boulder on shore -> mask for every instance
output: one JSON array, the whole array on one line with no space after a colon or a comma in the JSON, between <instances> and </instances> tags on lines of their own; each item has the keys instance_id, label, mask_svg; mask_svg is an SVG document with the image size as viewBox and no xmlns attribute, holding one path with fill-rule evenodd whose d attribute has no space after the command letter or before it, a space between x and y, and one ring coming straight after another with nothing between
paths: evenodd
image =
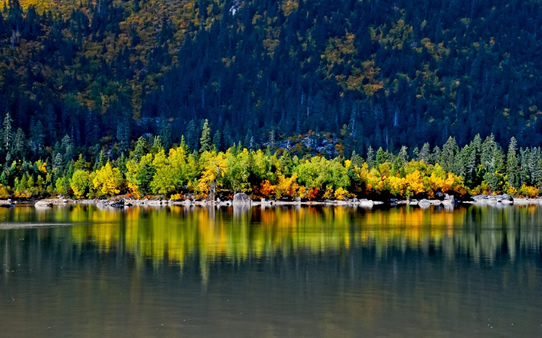
<instances>
[{"instance_id":1,"label":"boulder on shore","mask_svg":"<svg viewBox=\"0 0 542 338\"><path fill-rule=\"evenodd\" d=\"M99 208L115 208L119 209L124 208L125 205L124 200L115 201L111 200L101 200L95 205Z\"/></svg>"},{"instance_id":2,"label":"boulder on shore","mask_svg":"<svg viewBox=\"0 0 542 338\"><path fill-rule=\"evenodd\" d=\"M418 201L418 206L422 209L426 209L430 207L431 203L430 201L426 199L421 199L423 200Z\"/></svg>"},{"instance_id":3,"label":"boulder on shore","mask_svg":"<svg viewBox=\"0 0 542 338\"><path fill-rule=\"evenodd\" d=\"M119 200L121 201L117 201L110 204L109 206L115 208L124 208L125 204L124 200Z\"/></svg>"},{"instance_id":4,"label":"boulder on shore","mask_svg":"<svg viewBox=\"0 0 542 338\"><path fill-rule=\"evenodd\" d=\"M251 204L251 200L249 196L247 194L243 193L236 193L233 197L233 205L249 205Z\"/></svg>"},{"instance_id":5,"label":"boulder on shore","mask_svg":"<svg viewBox=\"0 0 542 338\"><path fill-rule=\"evenodd\" d=\"M53 206L53 202L49 200L40 200L36 202L34 206L36 208L52 208Z\"/></svg>"}]
</instances>

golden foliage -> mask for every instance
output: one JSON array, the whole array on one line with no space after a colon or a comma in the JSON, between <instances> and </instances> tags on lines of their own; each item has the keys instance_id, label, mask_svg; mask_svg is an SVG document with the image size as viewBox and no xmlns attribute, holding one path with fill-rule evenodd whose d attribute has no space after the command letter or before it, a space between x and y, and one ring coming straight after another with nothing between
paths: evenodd
<instances>
[{"instance_id":1,"label":"golden foliage","mask_svg":"<svg viewBox=\"0 0 542 338\"><path fill-rule=\"evenodd\" d=\"M5 199L9 198L9 192L7 188L4 185L0 184L0 197L1 199Z\"/></svg>"},{"instance_id":2,"label":"golden foliage","mask_svg":"<svg viewBox=\"0 0 542 338\"><path fill-rule=\"evenodd\" d=\"M283 174L278 174L277 184L275 188L275 192L276 198L280 199L282 197L297 197L297 194L299 187L297 183L297 173L294 173L290 178L286 178Z\"/></svg>"},{"instance_id":3,"label":"golden foliage","mask_svg":"<svg viewBox=\"0 0 542 338\"><path fill-rule=\"evenodd\" d=\"M519 195L527 197L533 198L539 195L540 194L540 190L536 187L532 186L528 186L525 184L523 184L520 188L518 192Z\"/></svg>"},{"instance_id":4,"label":"golden foliage","mask_svg":"<svg viewBox=\"0 0 542 338\"><path fill-rule=\"evenodd\" d=\"M120 187L123 182L123 178L121 173L118 168L112 168L110 162L107 162L105 166L98 170L97 170L95 178L93 180L94 189L98 189L98 194L102 196L112 196L118 194L120 191Z\"/></svg>"}]
</instances>

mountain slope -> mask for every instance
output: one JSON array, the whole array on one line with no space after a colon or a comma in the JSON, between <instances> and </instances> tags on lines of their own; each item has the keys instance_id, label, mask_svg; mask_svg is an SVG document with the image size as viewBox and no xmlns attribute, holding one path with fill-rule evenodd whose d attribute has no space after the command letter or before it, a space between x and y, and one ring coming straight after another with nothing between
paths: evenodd
<instances>
[{"instance_id":1,"label":"mountain slope","mask_svg":"<svg viewBox=\"0 0 542 338\"><path fill-rule=\"evenodd\" d=\"M427 142L442 145L451 134L463 145L479 132L483 137L491 133L504 145L515 134L520 146L539 146L542 142L540 73L542 7L538 1L473 0L437 1L426 0L416 1L263 1L155 0L123 1L117 0L52 2L31 0L22 2L12 1L0 12L0 111L12 114L14 129L21 127L37 146L34 155L47 154L47 148L67 134L77 146L104 146L126 150L130 141L145 133L161 134L168 143L179 140L181 134L187 134L187 143L197 143L202 119L209 119L212 129L222 131L215 137L219 146L228 146L237 141L264 144L271 140L315 131L332 132L344 139L345 152L364 153L369 145L393 150L402 144L413 148Z\"/></svg>"}]
</instances>

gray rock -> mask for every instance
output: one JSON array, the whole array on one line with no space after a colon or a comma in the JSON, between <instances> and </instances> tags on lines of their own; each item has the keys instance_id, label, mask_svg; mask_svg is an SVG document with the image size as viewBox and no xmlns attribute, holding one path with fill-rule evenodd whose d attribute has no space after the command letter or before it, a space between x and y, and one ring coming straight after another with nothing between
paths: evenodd
<instances>
[{"instance_id":1,"label":"gray rock","mask_svg":"<svg viewBox=\"0 0 542 338\"><path fill-rule=\"evenodd\" d=\"M117 201L110 204L109 206L113 208L124 208L125 205L124 200L119 200L121 201Z\"/></svg>"},{"instance_id":2,"label":"gray rock","mask_svg":"<svg viewBox=\"0 0 542 338\"><path fill-rule=\"evenodd\" d=\"M500 200L503 201L513 201L513 199L510 195L506 194L502 194Z\"/></svg>"},{"instance_id":3,"label":"gray rock","mask_svg":"<svg viewBox=\"0 0 542 338\"><path fill-rule=\"evenodd\" d=\"M454 196L446 195L445 199L442 201L442 205L443 205L446 207L451 208L455 207L456 203L455 197Z\"/></svg>"},{"instance_id":4,"label":"gray rock","mask_svg":"<svg viewBox=\"0 0 542 338\"><path fill-rule=\"evenodd\" d=\"M53 207L53 203L49 200L39 200L41 201L37 201L34 206L37 208L51 208Z\"/></svg>"},{"instance_id":5,"label":"gray rock","mask_svg":"<svg viewBox=\"0 0 542 338\"><path fill-rule=\"evenodd\" d=\"M411 199L409 200L408 200L407 204L413 206L418 205L418 200L416 199Z\"/></svg>"},{"instance_id":6,"label":"gray rock","mask_svg":"<svg viewBox=\"0 0 542 338\"><path fill-rule=\"evenodd\" d=\"M243 193L238 193L234 195L233 200L233 205L250 205L251 203L250 197L247 194Z\"/></svg>"},{"instance_id":7,"label":"gray rock","mask_svg":"<svg viewBox=\"0 0 542 338\"><path fill-rule=\"evenodd\" d=\"M476 195L471 198L475 201L483 201L488 199L488 195Z\"/></svg>"},{"instance_id":8,"label":"gray rock","mask_svg":"<svg viewBox=\"0 0 542 338\"><path fill-rule=\"evenodd\" d=\"M432 204L431 203L430 201L426 199L423 199L418 202L418 206L423 209L430 208L428 207Z\"/></svg>"}]
</instances>

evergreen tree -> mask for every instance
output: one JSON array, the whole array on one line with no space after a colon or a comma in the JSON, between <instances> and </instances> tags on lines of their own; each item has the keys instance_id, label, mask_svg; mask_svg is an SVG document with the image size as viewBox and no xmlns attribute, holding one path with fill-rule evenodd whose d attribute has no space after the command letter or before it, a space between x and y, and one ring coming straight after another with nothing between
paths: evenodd
<instances>
[{"instance_id":1,"label":"evergreen tree","mask_svg":"<svg viewBox=\"0 0 542 338\"><path fill-rule=\"evenodd\" d=\"M95 162L93 167L93 171L96 171L103 167L105 164L104 155L103 150L101 150Z\"/></svg>"},{"instance_id":2,"label":"evergreen tree","mask_svg":"<svg viewBox=\"0 0 542 338\"><path fill-rule=\"evenodd\" d=\"M10 150L13 138L12 127L13 120L12 120L9 112L7 112L4 118L2 126L2 145L6 152Z\"/></svg>"},{"instance_id":3,"label":"evergreen tree","mask_svg":"<svg viewBox=\"0 0 542 338\"><path fill-rule=\"evenodd\" d=\"M376 158L375 165L378 166L383 163L391 160L391 156L386 150L385 152L381 146L377 151L376 154Z\"/></svg>"},{"instance_id":4,"label":"evergreen tree","mask_svg":"<svg viewBox=\"0 0 542 338\"><path fill-rule=\"evenodd\" d=\"M222 140L221 133L219 129L217 129L213 137L213 143L217 150L221 150L222 148Z\"/></svg>"},{"instance_id":5,"label":"evergreen tree","mask_svg":"<svg viewBox=\"0 0 542 338\"><path fill-rule=\"evenodd\" d=\"M130 158L136 160L136 162L149 151L147 141L143 136L139 137L136 143L134 151L131 154Z\"/></svg>"},{"instance_id":6,"label":"evergreen tree","mask_svg":"<svg viewBox=\"0 0 542 338\"><path fill-rule=\"evenodd\" d=\"M171 126L164 118L160 129L160 138L165 149L169 149L171 147L172 143L172 137Z\"/></svg>"},{"instance_id":7,"label":"evergreen tree","mask_svg":"<svg viewBox=\"0 0 542 338\"><path fill-rule=\"evenodd\" d=\"M44 139L45 141L45 135L43 129L43 125L39 119L36 123L32 122L30 126L30 149L34 155L36 157L40 156L45 148Z\"/></svg>"},{"instance_id":8,"label":"evergreen tree","mask_svg":"<svg viewBox=\"0 0 542 338\"><path fill-rule=\"evenodd\" d=\"M13 141L12 147L10 151L13 156L18 159L25 159L26 157L27 142L26 137L22 129L18 128L14 138Z\"/></svg>"},{"instance_id":9,"label":"evergreen tree","mask_svg":"<svg viewBox=\"0 0 542 338\"><path fill-rule=\"evenodd\" d=\"M448 172L453 172L457 175L456 156L458 150L458 146L454 137L450 136L446 142L443 146L440 156L439 163L444 170Z\"/></svg>"},{"instance_id":10,"label":"evergreen tree","mask_svg":"<svg viewBox=\"0 0 542 338\"><path fill-rule=\"evenodd\" d=\"M520 187L520 173L519 162L517 156L517 143L516 138L512 137L508 148L507 159L506 163L507 167L506 173L508 177L508 184L516 189Z\"/></svg>"},{"instance_id":11,"label":"evergreen tree","mask_svg":"<svg viewBox=\"0 0 542 338\"><path fill-rule=\"evenodd\" d=\"M198 146L197 141L197 135L196 124L194 120L190 120L190 121L187 126L185 135L186 137L186 143L188 144L189 148L193 150L197 150Z\"/></svg>"},{"instance_id":12,"label":"evergreen tree","mask_svg":"<svg viewBox=\"0 0 542 338\"><path fill-rule=\"evenodd\" d=\"M427 143L424 143L419 153L418 160L419 161L423 161L426 163L430 163L431 161L431 153L430 144L426 142Z\"/></svg>"},{"instance_id":13,"label":"evergreen tree","mask_svg":"<svg viewBox=\"0 0 542 338\"><path fill-rule=\"evenodd\" d=\"M210 151L212 146L211 135L211 130L209 126L209 123L207 119L205 119L202 130L200 141L200 152Z\"/></svg>"},{"instance_id":14,"label":"evergreen tree","mask_svg":"<svg viewBox=\"0 0 542 338\"><path fill-rule=\"evenodd\" d=\"M366 162L367 162L369 168L371 168L374 166L375 156L373 148L370 145L367 150L367 158Z\"/></svg>"}]
</instances>

